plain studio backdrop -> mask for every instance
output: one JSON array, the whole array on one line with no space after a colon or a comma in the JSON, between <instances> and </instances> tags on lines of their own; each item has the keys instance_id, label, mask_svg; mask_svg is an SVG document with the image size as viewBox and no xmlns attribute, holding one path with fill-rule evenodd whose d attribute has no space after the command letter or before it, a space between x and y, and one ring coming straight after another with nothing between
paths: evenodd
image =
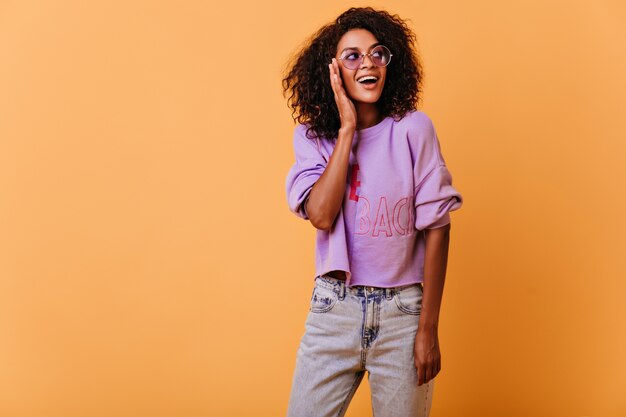
<instances>
[{"instance_id":1,"label":"plain studio backdrop","mask_svg":"<svg viewBox=\"0 0 626 417\"><path fill-rule=\"evenodd\" d=\"M288 211L284 180L294 158L292 144L294 124L281 91L281 74L288 59L315 30L352 6L381 7L410 21L425 64L425 92L421 109L433 119L454 184L465 198L463 209L452 213L451 245L440 323L442 370L437 377L432 417L616 417L626 415L626 302L626 222L623 214L626 201L626 5L618 0L434 1L321 2L0 1L0 415L10 417L130 417L281 416L286 411L297 346L302 335L313 283L315 228ZM369 387L365 378L349 409L348 416L371 416Z\"/></svg>"}]
</instances>

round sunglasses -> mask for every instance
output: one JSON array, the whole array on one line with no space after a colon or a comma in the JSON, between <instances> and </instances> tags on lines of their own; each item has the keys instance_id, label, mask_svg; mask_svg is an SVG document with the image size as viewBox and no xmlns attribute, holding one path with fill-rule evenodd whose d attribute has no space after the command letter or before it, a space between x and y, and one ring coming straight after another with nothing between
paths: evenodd
<instances>
[{"instance_id":1,"label":"round sunglasses","mask_svg":"<svg viewBox=\"0 0 626 417\"><path fill-rule=\"evenodd\" d=\"M388 65L393 55L388 48L382 45L378 45L372 49L370 53L365 53L359 54L358 51L353 49L345 51L339 59L345 68L352 70L357 69L362 63L366 55L370 57L372 62L379 67L383 67Z\"/></svg>"}]
</instances>

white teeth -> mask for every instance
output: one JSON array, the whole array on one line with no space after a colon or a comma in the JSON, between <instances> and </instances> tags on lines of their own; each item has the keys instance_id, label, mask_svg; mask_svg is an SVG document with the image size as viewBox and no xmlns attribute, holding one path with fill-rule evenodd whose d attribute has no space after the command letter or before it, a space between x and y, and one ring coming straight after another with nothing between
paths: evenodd
<instances>
[{"instance_id":1,"label":"white teeth","mask_svg":"<svg viewBox=\"0 0 626 417\"><path fill-rule=\"evenodd\" d=\"M378 80L378 78L374 76L365 76L358 79L356 80L359 82L363 82L365 80L372 79L376 81Z\"/></svg>"}]
</instances>

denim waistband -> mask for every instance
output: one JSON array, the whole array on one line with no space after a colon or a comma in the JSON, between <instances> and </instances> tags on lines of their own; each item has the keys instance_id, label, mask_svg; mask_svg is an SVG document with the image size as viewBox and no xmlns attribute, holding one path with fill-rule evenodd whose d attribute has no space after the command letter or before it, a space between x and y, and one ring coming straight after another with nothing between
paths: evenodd
<instances>
[{"instance_id":1,"label":"denim waistband","mask_svg":"<svg viewBox=\"0 0 626 417\"><path fill-rule=\"evenodd\" d=\"M413 287L417 285L423 290L423 285L420 281L419 283L387 288L383 287L367 286L362 285L346 286L345 284L345 280L336 278L328 275L321 275L316 277L316 284L334 291L338 294L341 299L344 298L346 291L358 296L373 295L379 295L384 294L387 299L391 299L397 292Z\"/></svg>"}]
</instances>

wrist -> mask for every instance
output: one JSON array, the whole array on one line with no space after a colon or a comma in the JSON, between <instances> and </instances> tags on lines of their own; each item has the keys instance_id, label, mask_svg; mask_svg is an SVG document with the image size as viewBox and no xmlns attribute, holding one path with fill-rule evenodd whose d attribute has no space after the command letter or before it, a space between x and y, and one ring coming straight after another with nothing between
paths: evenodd
<instances>
[{"instance_id":1,"label":"wrist","mask_svg":"<svg viewBox=\"0 0 626 417\"><path fill-rule=\"evenodd\" d=\"M434 323L420 322L418 325L418 331L421 332L436 333L438 330L438 323Z\"/></svg>"},{"instance_id":2,"label":"wrist","mask_svg":"<svg viewBox=\"0 0 626 417\"><path fill-rule=\"evenodd\" d=\"M341 135L345 135L350 137L351 138L356 130L356 127L354 126L349 126L351 125L344 126L342 125L339 129L338 134Z\"/></svg>"}]
</instances>

